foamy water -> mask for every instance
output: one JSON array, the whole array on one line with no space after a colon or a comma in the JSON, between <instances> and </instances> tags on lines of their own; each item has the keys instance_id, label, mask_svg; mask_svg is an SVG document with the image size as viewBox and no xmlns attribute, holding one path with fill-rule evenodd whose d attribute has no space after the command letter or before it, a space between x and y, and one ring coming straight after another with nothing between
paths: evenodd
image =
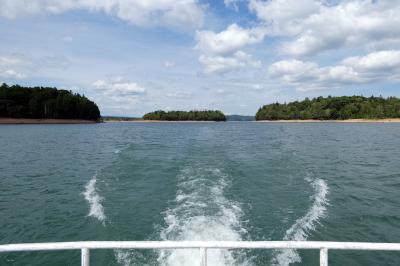
<instances>
[{"instance_id":1,"label":"foamy water","mask_svg":"<svg viewBox=\"0 0 400 266\"><path fill-rule=\"evenodd\" d=\"M91 216L104 223L106 217L104 213L104 208L101 202L105 199L99 195L96 187L97 177L95 174L90 181L89 181L85 187L85 191L82 193L89 204L89 211L88 216Z\"/></svg>"},{"instance_id":2,"label":"foamy water","mask_svg":"<svg viewBox=\"0 0 400 266\"><path fill-rule=\"evenodd\" d=\"M169 203L170 207L163 213L165 225L159 233L159 239L181 241L187 240L194 241L242 241L247 233L242 222L243 218L243 212L240 204L225 197L224 192L231 182L228 175L219 169L198 167L186 167L178 177L177 193L175 199ZM312 204L305 215L297 220L286 232L283 240L306 241L310 231L314 230L318 220L326 214L328 187L327 183L321 179L304 178L314 190L312 197ZM164 266L175 266L200 265L199 249L177 249L175 250L163 250L158 253L157 264ZM222 249L220 250L208 250L208 265L213 266L243 265L248 266L252 264L243 251L231 251ZM97 179L94 175L86 186L83 194L88 202L90 207L88 216L94 217L103 223L106 218L102 204L103 198L98 194L96 186ZM301 258L296 250L276 250L273 255L271 265L287 266L293 263L301 262ZM115 250L115 257L118 263L125 266L140 265L142 255L136 251Z\"/></svg>"},{"instance_id":3,"label":"foamy water","mask_svg":"<svg viewBox=\"0 0 400 266\"><path fill-rule=\"evenodd\" d=\"M286 232L283 240L303 241L307 240L308 233L312 230L314 230L317 223L319 219L323 217L326 213L326 205L328 204L327 197L328 191L329 189L327 184L324 180L320 179L312 179L310 176L305 179L311 185L314 190L314 194L312 197L312 204L307 213L302 217L296 220L296 221ZM301 262L301 258L297 251L289 249L281 250L275 252L274 257L271 262L272 265L287 266L292 263Z\"/></svg>"},{"instance_id":4,"label":"foamy water","mask_svg":"<svg viewBox=\"0 0 400 266\"><path fill-rule=\"evenodd\" d=\"M170 208L164 212L164 219L167 226L160 231L160 238L163 240L220 240L241 241L246 232L241 222L243 213L239 204L224 197L224 191L230 184L229 177L219 169L196 167L189 167L184 169L178 177L178 190L175 200L170 204ZM196 248L195 250L167 250L159 252L158 261L160 265L170 266L199 265L200 261L199 252ZM243 253L239 253L226 250L208 250L208 265L212 266L243 265L250 265Z\"/></svg>"}]
</instances>

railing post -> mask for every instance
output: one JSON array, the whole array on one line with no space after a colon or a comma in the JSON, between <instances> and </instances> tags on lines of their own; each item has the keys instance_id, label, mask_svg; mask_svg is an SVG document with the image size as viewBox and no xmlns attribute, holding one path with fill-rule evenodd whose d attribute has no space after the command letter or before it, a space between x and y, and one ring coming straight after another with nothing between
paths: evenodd
<instances>
[{"instance_id":1,"label":"railing post","mask_svg":"<svg viewBox=\"0 0 400 266\"><path fill-rule=\"evenodd\" d=\"M205 248L200 248L200 266L207 266L207 249Z\"/></svg>"},{"instance_id":2,"label":"railing post","mask_svg":"<svg viewBox=\"0 0 400 266\"><path fill-rule=\"evenodd\" d=\"M89 266L90 262L90 256L89 249L87 248L82 248L81 251L81 266Z\"/></svg>"},{"instance_id":3,"label":"railing post","mask_svg":"<svg viewBox=\"0 0 400 266\"><path fill-rule=\"evenodd\" d=\"M320 266L328 266L328 250L327 248L324 248L320 249Z\"/></svg>"}]
</instances>

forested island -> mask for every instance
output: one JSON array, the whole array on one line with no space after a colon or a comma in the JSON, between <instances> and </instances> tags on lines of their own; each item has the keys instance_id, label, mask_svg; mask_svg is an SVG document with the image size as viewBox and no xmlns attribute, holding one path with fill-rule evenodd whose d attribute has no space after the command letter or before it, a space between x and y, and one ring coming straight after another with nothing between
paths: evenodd
<instances>
[{"instance_id":1,"label":"forested island","mask_svg":"<svg viewBox=\"0 0 400 266\"><path fill-rule=\"evenodd\" d=\"M346 96L336 97L327 96L329 97L318 97L311 100L307 98L302 101L293 101L295 102L281 104L277 103L266 105L259 109L256 115L256 120L337 120L360 119L377 119L400 118L400 99L395 97L390 97L386 98L380 97Z\"/></svg>"},{"instance_id":2,"label":"forested island","mask_svg":"<svg viewBox=\"0 0 400 266\"><path fill-rule=\"evenodd\" d=\"M82 95L71 91L47 87L25 87L17 85L10 86L3 83L0 87L0 120L20 120L24 119L51 120L56 123L68 120L95 121L102 119L97 104ZM380 97L346 96L336 97L328 96L287 103L276 103L265 105L258 110L255 117L257 121L268 120L268 121L287 120L351 120L358 119L362 120L395 119L400 120L400 99L395 97ZM163 121L252 121L254 117L233 115L227 117L220 110L166 111L158 110L144 115L142 119L129 117L105 117L105 121L140 121L144 120Z\"/></svg>"},{"instance_id":3,"label":"forested island","mask_svg":"<svg viewBox=\"0 0 400 266\"><path fill-rule=\"evenodd\" d=\"M45 87L24 87L17 85L9 86L3 83L0 87L0 118L14 118L19 119L23 118L28 119L73 119L97 121L101 118L99 108L95 103L84 96L67 90L59 90L55 88Z\"/></svg>"},{"instance_id":4,"label":"forested island","mask_svg":"<svg viewBox=\"0 0 400 266\"><path fill-rule=\"evenodd\" d=\"M171 121L218 121L216 122L222 121L226 121L226 117L221 111L215 110L192 111L169 111L167 112L159 110L160 111L151 112L144 115L143 118L145 120Z\"/></svg>"}]
</instances>

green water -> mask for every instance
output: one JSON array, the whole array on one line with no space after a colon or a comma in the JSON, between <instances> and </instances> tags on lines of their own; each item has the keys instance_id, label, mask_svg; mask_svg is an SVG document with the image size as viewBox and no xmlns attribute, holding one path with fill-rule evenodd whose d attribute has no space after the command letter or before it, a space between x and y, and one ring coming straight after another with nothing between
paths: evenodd
<instances>
[{"instance_id":1,"label":"green water","mask_svg":"<svg viewBox=\"0 0 400 266\"><path fill-rule=\"evenodd\" d=\"M95 240L301 240L400 242L400 124L341 124L329 123L307 124L268 124L248 122L219 123L112 123L89 125L0 125L0 243ZM318 251L226 251L216 250L209 253L209 265L318 265ZM134 251L104 250L91 252L92 265L196 265L199 251ZM57 252L0 253L0 265L80 265L80 254L77 250ZM400 265L400 253L392 252L342 251L329 251L329 265Z\"/></svg>"}]
</instances>

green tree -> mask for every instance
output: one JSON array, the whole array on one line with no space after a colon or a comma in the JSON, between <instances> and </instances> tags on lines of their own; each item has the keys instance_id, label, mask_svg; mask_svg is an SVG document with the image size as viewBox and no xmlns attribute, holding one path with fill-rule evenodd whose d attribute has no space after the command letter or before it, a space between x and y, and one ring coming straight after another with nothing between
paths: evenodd
<instances>
[{"instance_id":1,"label":"green tree","mask_svg":"<svg viewBox=\"0 0 400 266\"><path fill-rule=\"evenodd\" d=\"M143 116L143 119L148 120L174 121L226 121L226 117L222 112L217 110L192 111L186 112L188 111L169 111L167 112L159 110L152 112L148 113Z\"/></svg>"},{"instance_id":2,"label":"green tree","mask_svg":"<svg viewBox=\"0 0 400 266\"><path fill-rule=\"evenodd\" d=\"M311 100L307 98L302 101L293 101L295 102L281 104L277 103L266 105L260 108L256 114L256 120L283 120L298 119L302 120L309 119L332 120L355 119L370 119L393 118L400 118L400 99L393 97L386 98L380 97L347 96L335 97L329 96L325 98L321 97L315 98Z\"/></svg>"},{"instance_id":3,"label":"green tree","mask_svg":"<svg viewBox=\"0 0 400 266\"><path fill-rule=\"evenodd\" d=\"M70 119L75 119L96 120L100 119L100 112L98 107L96 104L85 97L66 90L57 90L56 88L42 87L23 87L18 85L10 86L3 84L0 87L0 117L23 118L47 118Z\"/></svg>"}]
</instances>

